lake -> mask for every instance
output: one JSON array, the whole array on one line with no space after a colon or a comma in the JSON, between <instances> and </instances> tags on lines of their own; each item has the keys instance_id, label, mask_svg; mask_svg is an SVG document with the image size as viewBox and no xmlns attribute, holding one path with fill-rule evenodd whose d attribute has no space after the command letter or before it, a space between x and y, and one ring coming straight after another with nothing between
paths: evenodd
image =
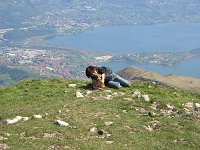
<instances>
[{"instance_id":1,"label":"lake","mask_svg":"<svg viewBox=\"0 0 200 150\"><path fill-rule=\"evenodd\" d=\"M198 78L200 79L200 71L199 67L200 63L200 57L196 57L192 59L176 65L171 67L169 66L164 65L148 64L136 64L129 62L105 62L100 64L103 65L107 66L111 68L116 72L130 66L137 67L146 70L152 71L154 72L165 76L166 75L172 74L177 75L185 76L189 76L193 77Z\"/></svg>"},{"instance_id":2,"label":"lake","mask_svg":"<svg viewBox=\"0 0 200 150\"><path fill-rule=\"evenodd\" d=\"M186 51L194 49L200 47L200 23L187 23L184 22L180 23L172 23L149 25L121 25L113 26L101 27L75 35L69 36L65 36L55 37L44 41L48 44L56 46L62 46L70 48L80 49L84 50L101 52L114 53L126 53L139 52L166 51L170 52L177 51ZM199 58L195 58L189 61L176 65L178 66L170 67L159 65L136 65L143 69L150 70L154 71L163 75L170 74L186 75L195 77L200 78L200 72L198 66L200 62ZM117 66L122 66L126 67L132 65L134 65L127 62L120 62L116 63L112 62L111 64L116 64L111 68L121 68ZM109 63L106 64L109 65Z\"/></svg>"}]
</instances>

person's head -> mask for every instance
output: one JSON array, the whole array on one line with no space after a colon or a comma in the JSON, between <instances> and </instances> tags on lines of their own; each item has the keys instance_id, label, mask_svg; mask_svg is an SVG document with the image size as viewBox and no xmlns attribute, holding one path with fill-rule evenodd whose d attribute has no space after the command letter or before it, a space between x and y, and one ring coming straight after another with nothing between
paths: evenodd
<instances>
[{"instance_id":1,"label":"person's head","mask_svg":"<svg viewBox=\"0 0 200 150\"><path fill-rule=\"evenodd\" d=\"M87 77L90 78L94 79L95 78L94 73L96 73L98 69L98 67L94 66L89 66L87 67L85 72Z\"/></svg>"}]
</instances>

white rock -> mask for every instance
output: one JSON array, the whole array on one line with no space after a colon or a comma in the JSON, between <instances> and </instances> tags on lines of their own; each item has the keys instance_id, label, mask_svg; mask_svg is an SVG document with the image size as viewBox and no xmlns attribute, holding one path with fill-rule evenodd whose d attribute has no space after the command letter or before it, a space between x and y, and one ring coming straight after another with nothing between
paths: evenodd
<instances>
[{"instance_id":1,"label":"white rock","mask_svg":"<svg viewBox=\"0 0 200 150\"><path fill-rule=\"evenodd\" d=\"M22 117L23 120L26 121L30 119L29 117Z\"/></svg>"},{"instance_id":2,"label":"white rock","mask_svg":"<svg viewBox=\"0 0 200 150\"><path fill-rule=\"evenodd\" d=\"M61 126L69 126L69 123L66 122L58 119L54 121L56 122L55 123Z\"/></svg>"},{"instance_id":3,"label":"white rock","mask_svg":"<svg viewBox=\"0 0 200 150\"><path fill-rule=\"evenodd\" d=\"M185 104L185 107L188 108L193 108L193 102L189 102Z\"/></svg>"},{"instance_id":4,"label":"white rock","mask_svg":"<svg viewBox=\"0 0 200 150\"><path fill-rule=\"evenodd\" d=\"M68 87L74 87L72 88L76 87L76 84L69 84Z\"/></svg>"},{"instance_id":5,"label":"white rock","mask_svg":"<svg viewBox=\"0 0 200 150\"><path fill-rule=\"evenodd\" d=\"M104 122L105 125L108 126L112 125L114 123L111 121L107 121L109 122Z\"/></svg>"},{"instance_id":6,"label":"white rock","mask_svg":"<svg viewBox=\"0 0 200 150\"><path fill-rule=\"evenodd\" d=\"M115 142L113 141L105 141L106 144L113 144Z\"/></svg>"},{"instance_id":7,"label":"white rock","mask_svg":"<svg viewBox=\"0 0 200 150\"><path fill-rule=\"evenodd\" d=\"M155 110L157 110L158 105L157 104L156 102L152 102L154 103L150 105L150 109L151 108Z\"/></svg>"},{"instance_id":8,"label":"white rock","mask_svg":"<svg viewBox=\"0 0 200 150\"><path fill-rule=\"evenodd\" d=\"M17 116L13 119L7 119L6 122L8 124L12 124L17 122L21 120L23 117L19 116Z\"/></svg>"},{"instance_id":9,"label":"white rock","mask_svg":"<svg viewBox=\"0 0 200 150\"><path fill-rule=\"evenodd\" d=\"M71 111L68 109L65 110L66 114L67 113Z\"/></svg>"},{"instance_id":10,"label":"white rock","mask_svg":"<svg viewBox=\"0 0 200 150\"><path fill-rule=\"evenodd\" d=\"M0 136L0 141L6 140L9 139L2 136Z\"/></svg>"},{"instance_id":11,"label":"white rock","mask_svg":"<svg viewBox=\"0 0 200 150\"><path fill-rule=\"evenodd\" d=\"M170 109L174 109L174 106L170 105L171 104L166 104L167 108Z\"/></svg>"},{"instance_id":12,"label":"white rock","mask_svg":"<svg viewBox=\"0 0 200 150\"><path fill-rule=\"evenodd\" d=\"M127 110L124 110L121 112L126 113L127 113Z\"/></svg>"},{"instance_id":13,"label":"white rock","mask_svg":"<svg viewBox=\"0 0 200 150\"><path fill-rule=\"evenodd\" d=\"M97 132L97 127L92 127L90 130L90 132L94 133Z\"/></svg>"},{"instance_id":14,"label":"white rock","mask_svg":"<svg viewBox=\"0 0 200 150\"><path fill-rule=\"evenodd\" d=\"M133 99L129 98L123 98L124 100L133 101Z\"/></svg>"},{"instance_id":15,"label":"white rock","mask_svg":"<svg viewBox=\"0 0 200 150\"><path fill-rule=\"evenodd\" d=\"M41 119L43 117L40 115L33 115L33 118L36 119Z\"/></svg>"},{"instance_id":16,"label":"white rock","mask_svg":"<svg viewBox=\"0 0 200 150\"><path fill-rule=\"evenodd\" d=\"M133 95L134 97L139 96L141 95L140 91L136 90L137 91L134 91Z\"/></svg>"},{"instance_id":17,"label":"white rock","mask_svg":"<svg viewBox=\"0 0 200 150\"><path fill-rule=\"evenodd\" d=\"M142 98L146 101L150 101L149 95L142 95Z\"/></svg>"},{"instance_id":18,"label":"white rock","mask_svg":"<svg viewBox=\"0 0 200 150\"><path fill-rule=\"evenodd\" d=\"M76 92L76 96L77 98L81 98L84 97L82 93L78 90Z\"/></svg>"},{"instance_id":19,"label":"white rock","mask_svg":"<svg viewBox=\"0 0 200 150\"><path fill-rule=\"evenodd\" d=\"M139 95L141 94L140 91L136 90L135 92L134 90L134 94Z\"/></svg>"},{"instance_id":20,"label":"white rock","mask_svg":"<svg viewBox=\"0 0 200 150\"><path fill-rule=\"evenodd\" d=\"M148 125L149 126L143 126L145 129L151 132L153 131L153 127L152 127Z\"/></svg>"},{"instance_id":21,"label":"white rock","mask_svg":"<svg viewBox=\"0 0 200 150\"><path fill-rule=\"evenodd\" d=\"M198 108L200 108L200 104L199 103L195 103L195 107Z\"/></svg>"}]
</instances>

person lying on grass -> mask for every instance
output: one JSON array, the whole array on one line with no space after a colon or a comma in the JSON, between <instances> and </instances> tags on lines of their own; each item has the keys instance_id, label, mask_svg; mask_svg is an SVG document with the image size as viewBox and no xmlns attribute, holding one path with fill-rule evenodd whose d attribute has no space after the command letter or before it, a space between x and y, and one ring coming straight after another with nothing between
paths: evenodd
<instances>
[{"instance_id":1,"label":"person lying on grass","mask_svg":"<svg viewBox=\"0 0 200 150\"><path fill-rule=\"evenodd\" d=\"M130 87L131 85L130 81L126 80L115 73L109 68L104 66L99 67L95 66L88 66L85 72L87 77L92 79L92 83L93 89L98 90L102 90L105 84L105 86L118 89L122 87Z\"/></svg>"}]
</instances>

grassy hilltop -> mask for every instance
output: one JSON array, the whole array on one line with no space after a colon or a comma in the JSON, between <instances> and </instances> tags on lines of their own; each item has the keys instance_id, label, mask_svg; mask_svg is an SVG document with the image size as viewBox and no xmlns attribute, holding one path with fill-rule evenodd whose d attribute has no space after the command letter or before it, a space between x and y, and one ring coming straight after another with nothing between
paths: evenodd
<instances>
[{"instance_id":1,"label":"grassy hilltop","mask_svg":"<svg viewBox=\"0 0 200 150\"><path fill-rule=\"evenodd\" d=\"M159 85L153 82L141 81L133 81L132 88L122 88L118 90L107 88L102 91L94 91L89 88L89 81L62 80L60 79L42 80L36 80L25 81L21 82L14 86L0 87L0 94L0 149L18 150L55 149L59 150L66 149L91 149L114 150L131 149L135 150L164 149L181 149L185 150L194 149L200 149L200 93L194 93L176 90ZM8 119L14 119L17 116L23 116L17 123L8 124ZM67 126L61 126L55 123L55 120L60 120L65 122ZM78 91L83 94L83 97L77 97L75 93Z\"/></svg>"}]
</instances>

